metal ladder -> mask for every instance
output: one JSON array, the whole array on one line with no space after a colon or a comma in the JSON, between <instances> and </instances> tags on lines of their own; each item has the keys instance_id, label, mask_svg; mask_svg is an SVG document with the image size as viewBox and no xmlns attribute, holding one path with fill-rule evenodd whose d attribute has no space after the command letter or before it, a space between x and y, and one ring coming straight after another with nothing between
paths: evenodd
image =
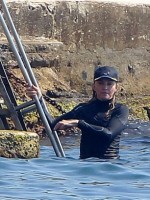
<instances>
[{"instance_id":1,"label":"metal ladder","mask_svg":"<svg viewBox=\"0 0 150 200\"><path fill-rule=\"evenodd\" d=\"M14 97L7 77L4 69L1 64L0 90L0 91L7 105L8 109L5 114L5 115L2 115L0 122L3 127L7 126L6 121L6 113L11 115L11 119L12 118L15 125L18 130L22 130L26 129L25 124L24 125L22 114L26 112L29 112L28 106L30 105L34 106L35 104L38 111L46 131L47 135L49 138L57 157L65 157L65 154L62 147L58 136L56 131L52 131L50 125L52 121L52 117L49 113L42 95L41 91L39 89L39 93L40 99L37 94L33 101L28 102L24 104L17 106L16 101ZM0 21L3 28L5 34L12 50L17 60L18 64L19 67L25 79L29 86L35 85L39 88L31 67L26 55L22 44L19 37L12 20L9 11L5 2L5 0L1 0L0 7ZM8 24L8 27L3 16L4 15L7 20ZM20 110L23 109L23 111Z\"/></svg>"},{"instance_id":2,"label":"metal ladder","mask_svg":"<svg viewBox=\"0 0 150 200\"><path fill-rule=\"evenodd\" d=\"M12 89L2 62L0 62L0 92L4 101L4 102L7 107L5 110L1 108L0 111L0 129L9 129L9 126L7 122L6 117L8 117L10 116L14 124L16 129L19 130L27 130L25 124L23 120L23 117L19 109L17 109L17 104L15 96Z\"/></svg>"}]
</instances>

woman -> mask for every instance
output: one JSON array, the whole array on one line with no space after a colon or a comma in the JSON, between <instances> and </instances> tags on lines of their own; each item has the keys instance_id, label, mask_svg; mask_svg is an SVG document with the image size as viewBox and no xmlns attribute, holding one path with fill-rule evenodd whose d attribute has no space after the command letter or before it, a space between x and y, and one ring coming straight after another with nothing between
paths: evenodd
<instances>
[{"instance_id":1,"label":"woman","mask_svg":"<svg viewBox=\"0 0 150 200\"><path fill-rule=\"evenodd\" d=\"M117 84L119 80L118 73L115 68L108 66L103 66L98 68L97 68L94 74L94 82L92 87L93 91L93 97L90 101L86 103L82 103L78 105L71 111L61 116L54 120L53 125L53 129L57 131L58 130L65 130L72 127L78 127L82 133L81 137L80 150L80 158L83 159L92 157L96 157L102 159L110 159L119 157L119 145L121 133L124 127L128 120L129 111L127 106L115 102L115 94L117 91ZM32 87L27 89L27 95L33 97L38 91L36 87Z\"/></svg>"}]
</instances>

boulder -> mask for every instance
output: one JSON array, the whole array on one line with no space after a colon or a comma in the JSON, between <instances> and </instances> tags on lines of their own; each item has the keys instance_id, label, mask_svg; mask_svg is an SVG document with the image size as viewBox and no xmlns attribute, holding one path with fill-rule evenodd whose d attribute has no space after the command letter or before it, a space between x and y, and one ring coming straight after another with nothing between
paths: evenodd
<instances>
[{"instance_id":1,"label":"boulder","mask_svg":"<svg viewBox=\"0 0 150 200\"><path fill-rule=\"evenodd\" d=\"M39 156L39 146L40 148L39 141L39 137L37 133L23 131L9 130L0 130L0 155L1 157L12 158L25 158L23 159L35 158Z\"/></svg>"}]
</instances>

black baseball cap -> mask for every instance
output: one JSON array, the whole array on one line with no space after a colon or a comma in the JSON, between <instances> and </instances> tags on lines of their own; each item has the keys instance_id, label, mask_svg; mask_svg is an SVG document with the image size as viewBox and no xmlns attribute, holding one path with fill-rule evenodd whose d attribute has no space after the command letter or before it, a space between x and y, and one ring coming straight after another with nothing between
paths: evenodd
<instances>
[{"instance_id":1,"label":"black baseball cap","mask_svg":"<svg viewBox=\"0 0 150 200\"><path fill-rule=\"evenodd\" d=\"M117 82L119 81L119 76L117 71L114 67L108 66L101 66L97 68L94 73L94 79L95 81L100 79L103 78L108 78Z\"/></svg>"}]
</instances>

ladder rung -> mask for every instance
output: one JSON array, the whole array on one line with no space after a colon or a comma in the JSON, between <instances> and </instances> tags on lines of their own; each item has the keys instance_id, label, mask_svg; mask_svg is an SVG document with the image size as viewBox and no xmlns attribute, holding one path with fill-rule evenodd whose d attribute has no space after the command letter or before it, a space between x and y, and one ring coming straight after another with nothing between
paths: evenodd
<instances>
[{"instance_id":1,"label":"ladder rung","mask_svg":"<svg viewBox=\"0 0 150 200\"><path fill-rule=\"evenodd\" d=\"M16 112L17 111L23 109L32 105L35 104L35 100L30 100L32 101L26 102L24 103L15 107Z\"/></svg>"}]
</instances>

